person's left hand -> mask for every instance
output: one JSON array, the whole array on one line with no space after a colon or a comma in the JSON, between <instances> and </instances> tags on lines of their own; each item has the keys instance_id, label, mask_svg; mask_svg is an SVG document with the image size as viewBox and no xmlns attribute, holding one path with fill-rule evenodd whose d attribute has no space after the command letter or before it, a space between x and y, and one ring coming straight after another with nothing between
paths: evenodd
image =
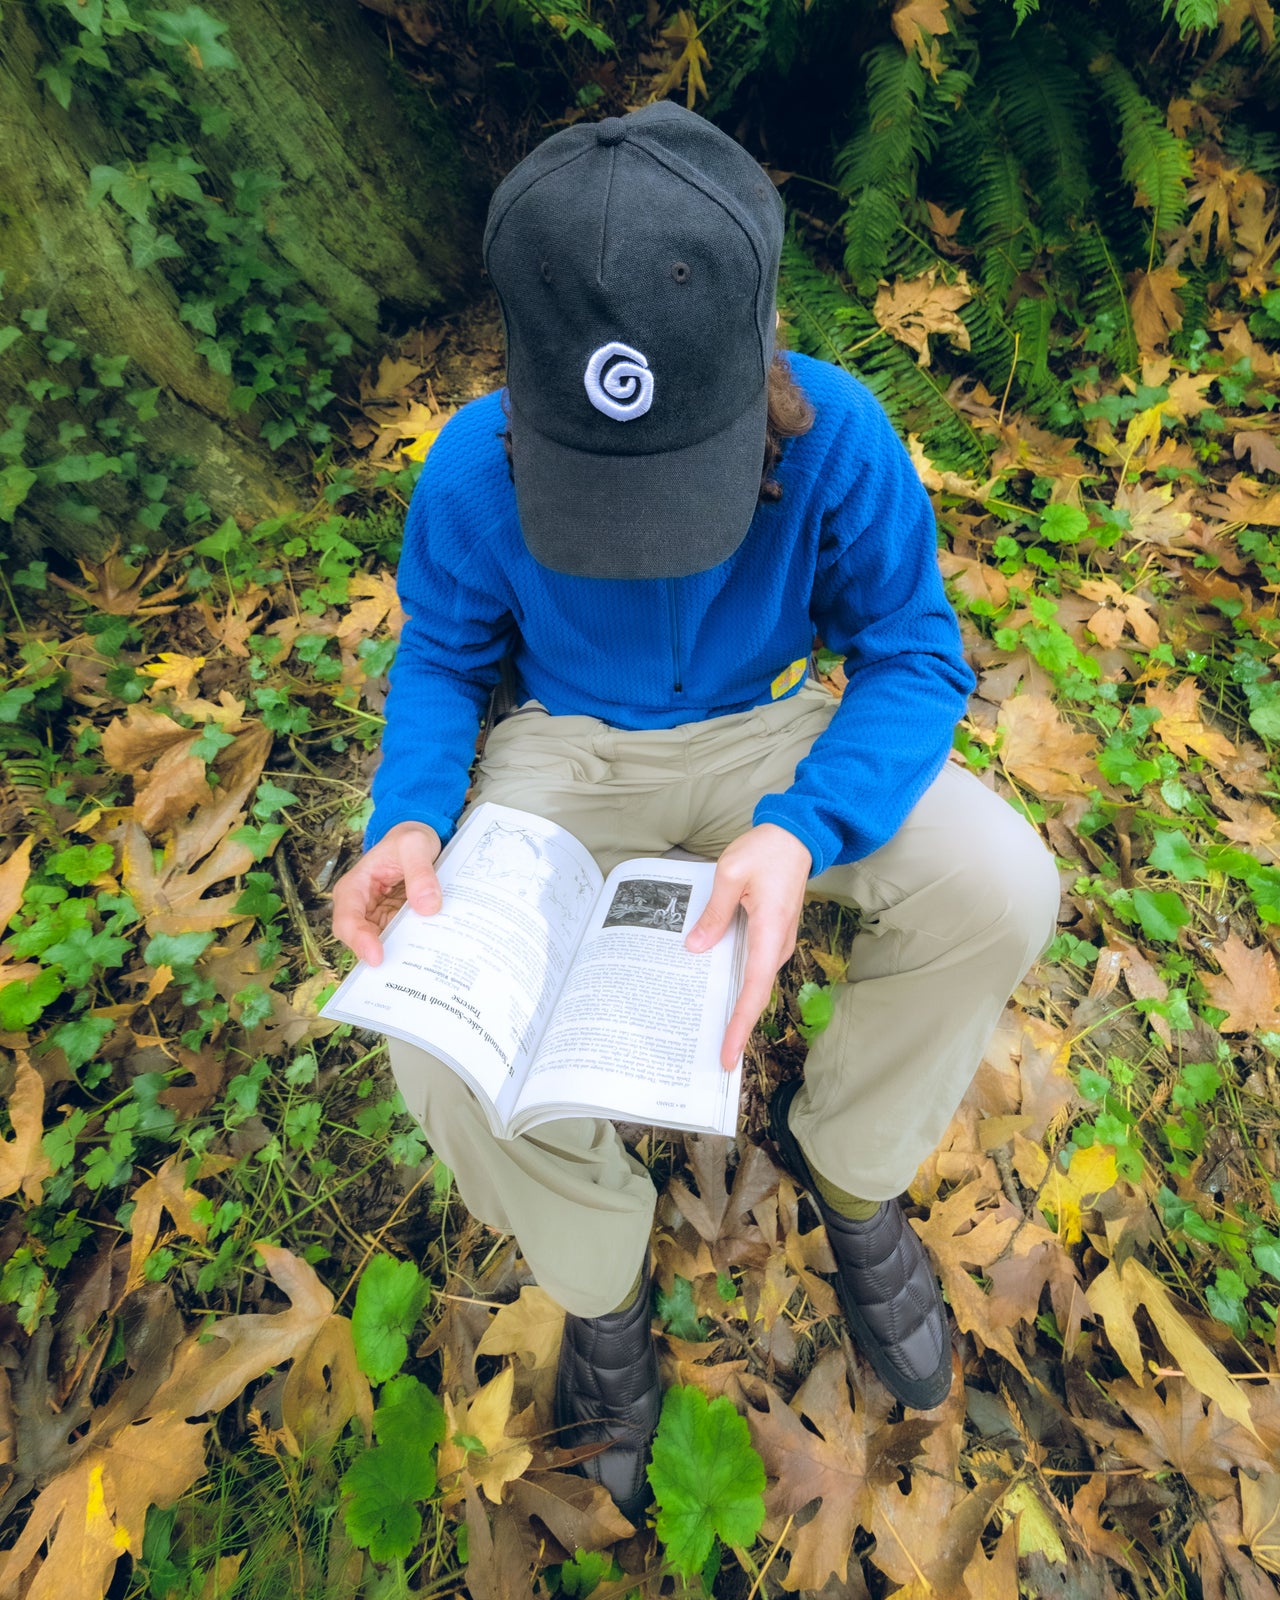
<instances>
[{"instance_id":1,"label":"person's left hand","mask_svg":"<svg viewBox=\"0 0 1280 1600\"><path fill-rule=\"evenodd\" d=\"M710 900L684 942L694 952L710 949L723 935L740 903L747 915L747 956L743 986L727 1029L721 1051L721 1063L726 1071L732 1070L771 995L775 975L794 950L805 889L812 862L810 851L798 838L780 826L768 823L756 826L732 842L718 859Z\"/></svg>"}]
</instances>

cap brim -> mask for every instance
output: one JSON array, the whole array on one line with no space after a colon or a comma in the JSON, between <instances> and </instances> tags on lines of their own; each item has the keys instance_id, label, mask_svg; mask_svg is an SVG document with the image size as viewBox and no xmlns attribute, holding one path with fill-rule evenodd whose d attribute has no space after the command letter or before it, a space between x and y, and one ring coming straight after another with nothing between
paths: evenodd
<instances>
[{"instance_id":1,"label":"cap brim","mask_svg":"<svg viewBox=\"0 0 1280 1600\"><path fill-rule=\"evenodd\" d=\"M538 432L515 411L512 418L513 470L517 508L526 545L538 562L554 571L580 577L640 579L686 576L713 568L729 558L745 538L758 502L767 424L768 384L751 404L721 432L679 450L651 454L607 456L568 448Z\"/></svg>"}]
</instances>

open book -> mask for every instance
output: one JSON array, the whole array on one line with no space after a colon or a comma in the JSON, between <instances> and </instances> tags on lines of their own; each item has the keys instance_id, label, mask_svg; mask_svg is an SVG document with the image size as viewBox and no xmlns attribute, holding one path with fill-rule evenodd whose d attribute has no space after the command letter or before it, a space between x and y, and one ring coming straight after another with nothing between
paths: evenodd
<instances>
[{"instance_id":1,"label":"open book","mask_svg":"<svg viewBox=\"0 0 1280 1600\"><path fill-rule=\"evenodd\" d=\"M747 934L741 910L715 948L694 954L683 943L710 897L715 864L662 858L628 859L605 877L575 836L544 817L485 801L470 812L435 864L444 903L430 918L403 907L383 934L384 961L376 968L359 962L321 1011L326 1017L367 1027L422 1047L451 1066L476 1092L498 1137L512 1138L549 1120L586 1115L731 1136L736 1130L742 1061L727 1073L718 1062L723 1037L742 983Z\"/></svg>"}]
</instances>

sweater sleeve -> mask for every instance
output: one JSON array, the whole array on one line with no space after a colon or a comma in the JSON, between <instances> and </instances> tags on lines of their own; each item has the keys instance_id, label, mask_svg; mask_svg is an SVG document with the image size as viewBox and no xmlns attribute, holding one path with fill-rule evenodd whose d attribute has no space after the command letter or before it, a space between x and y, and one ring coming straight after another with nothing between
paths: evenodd
<instances>
[{"instance_id":1,"label":"sweater sleeve","mask_svg":"<svg viewBox=\"0 0 1280 1600\"><path fill-rule=\"evenodd\" d=\"M890 840L943 765L975 679L963 656L957 619L944 591L938 566L936 527L929 498L880 404L858 383L830 459L811 617L826 647L844 655L847 684L836 714L798 766L790 789L763 797L754 810L754 823L774 822L796 835L811 850L813 876L835 864L862 859Z\"/></svg>"},{"instance_id":2,"label":"sweater sleeve","mask_svg":"<svg viewBox=\"0 0 1280 1600\"><path fill-rule=\"evenodd\" d=\"M445 843L451 835L464 804L480 721L511 638L514 623L506 600L490 585L476 577L464 553L469 541L449 536L456 520L467 515L435 472L423 472L410 503L396 587L408 616L391 671L381 758L372 787L374 807L363 841L368 850L397 823L410 820L428 823ZM431 452L442 451L443 434Z\"/></svg>"}]
</instances>

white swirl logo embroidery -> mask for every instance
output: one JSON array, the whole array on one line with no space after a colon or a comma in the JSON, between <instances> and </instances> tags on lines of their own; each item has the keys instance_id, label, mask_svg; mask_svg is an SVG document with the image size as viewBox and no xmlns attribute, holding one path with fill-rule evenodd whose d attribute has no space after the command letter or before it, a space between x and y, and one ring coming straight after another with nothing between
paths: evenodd
<instances>
[{"instance_id":1,"label":"white swirl logo embroidery","mask_svg":"<svg viewBox=\"0 0 1280 1600\"><path fill-rule=\"evenodd\" d=\"M651 408L655 379L642 352L615 340L602 346L591 357L584 375L584 383L589 400L596 409L615 420L626 422L642 416Z\"/></svg>"}]
</instances>

